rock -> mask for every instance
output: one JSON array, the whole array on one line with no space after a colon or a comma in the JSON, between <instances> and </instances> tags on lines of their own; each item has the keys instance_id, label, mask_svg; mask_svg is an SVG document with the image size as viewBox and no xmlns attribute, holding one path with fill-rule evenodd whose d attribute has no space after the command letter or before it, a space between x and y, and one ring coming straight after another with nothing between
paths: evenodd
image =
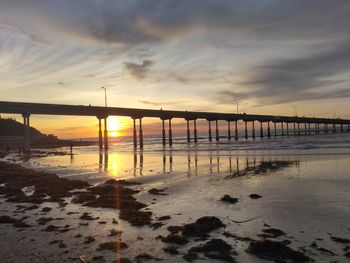
<instances>
[{"instance_id":1,"label":"rock","mask_svg":"<svg viewBox=\"0 0 350 263\"><path fill-rule=\"evenodd\" d=\"M141 254L135 257L135 260L137 263L145 261L153 260L155 258L151 256L148 254L144 253L142 254Z\"/></svg>"},{"instance_id":2,"label":"rock","mask_svg":"<svg viewBox=\"0 0 350 263\"><path fill-rule=\"evenodd\" d=\"M220 200L227 203L234 204L238 202L238 198L234 198L229 195L224 195Z\"/></svg>"},{"instance_id":3,"label":"rock","mask_svg":"<svg viewBox=\"0 0 350 263\"><path fill-rule=\"evenodd\" d=\"M167 194L163 192L168 188L160 189L153 188L151 189L147 192L153 195L167 195Z\"/></svg>"},{"instance_id":4,"label":"rock","mask_svg":"<svg viewBox=\"0 0 350 263\"><path fill-rule=\"evenodd\" d=\"M350 240L345 238L337 237L332 236L331 238L330 236L331 240L334 240L332 241L345 244L349 244L350 242Z\"/></svg>"},{"instance_id":5,"label":"rock","mask_svg":"<svg viewBox=\"0 0 350 263\"><path fill-rule=\"evenodd\" d=\"M182 231L182 235L187 237L192 236L197 236L202 237L200 236L205 236L210 232L215 229L220 228L225 226L222 222L221 220L216 217L212 216L206 216L196 220L196 222L184 225Z\"/></svg>"},{"instance_id":6,"label":"rock","mask_svg":"<svg viewBox=\"0 0 350 263\"><path fill-rule=\"evenodd\" d=\"M162 250L170 254L175 255L179 254L179 252L177 248L178 247L172 246L168 247L162 248L164 249Z\"/></svg>"},{"instance_id":7,"label":"rock","mask_svg":"<svg viewBox=\"0 0 350 263\"><path fill-rule=\"evenodd\" d=\"M53 218L48 218L42 217L37 220L37 221L39 225L44 225L53 220Z\"/></svg>"},{"instance_id":8,"label":"rock","mask_svg":"<svg viewBox=\"0 0 350 263\"><path fill-rule=\"evenodd\" d=\"M263 197L258 194L251 194L248 196L252 199L259 199Z\"/></svg>"},{"instance_id":9,"label":"rock","mask_svg":"<svg viewBox=\"0 0 350 263\"><path fill-rule=\"evenodd\" d=\"M91 243L95 241L95 238L92 236L86 236L85 239L84 243L87 244Z\"/></svg>"},{"instance_id":10,"label":"rock","mask_svg":"<svg viewBox=\"0 0 350 263\"><path fill-rule=\"evenodd\" d=\"M13 218L9 216L3 215L5 216L0 216L0 224L12 224L14 227L19 228L27 228L32 226L20 220Z\"/></svg>"},{"instance_id":11,"label":"rock","mask_svg":"<svg viewBox=\"0 0 350 263\"><path fill-rule=\"evenodd\" d=\"M114 230L116 229L111 229L110 232L109 236L119 236L119 238L122 234L122 231Z\"/></svg>"},{"instance_id":12,"label":"rock","mask_svg":"<svg viewBox=\"0 0 350 263\"><path fill-rule=\"evenodd\" d=\"M41 212L48 212L52 210L53 209L49 207L45 207L43 208L42 208Z\"/></svg>"},{"instance_id":13,"label":"rock","mask_svg":"<svg viewBox=\"0 0 350 263\"><path fill-rule=\"evenodd\" d=\"M158 218L158 221L162 221L171 219L172 218L168 215L166 216L162 216Z\"/></svg>"},{"instance_id":14,"label":"rock","mask_svg":"<svg viewBox=\"0 0 350 263\"><path fill-rule=\"evenodd\" d=\"M181 231L182 231L183 227L184 226L169 226L168 225L167 230L172 233L177 233Z\"/></svg>"},{"instance_id":15,"label":"rock","mask_svg":"<svg viewBox=\"0 0 350 263\"><path fill-rule=\"evenodd\" d=\"M95 220L99 219L99 217L95 217L95 218L89 215L91 214L86 212L84 213L83 214L80 218L82 220L86 220L88 221Z\"/></svg>"},{"instance_id":16,"label":"rock","mask_svg":"<svg viewBox=\"0 0 350 263\"><path fill-rule=\"evenodd\" d=\"M214 252L212 251L219 252L230 252L232 248L231 246L221 239L211 239L211 240L204 244L190 248L189 252Z\"/></svg>"},{"instance_id":17,"label":"rock","mask_svg":"<svg viewBox=\"0 0 350 263\"><path fill-rule=\"evenodd\" d=\"M262 237L275 238L282 236L286 235L285 234L285 232L283 232L283 231L276 228L270 228L266 229L264 229L261 231L267 234ZM259 235L261 236L263 235Z\"/></svg>"},{"instance_id":18,"label":"rock","mask_svg":"<svg viewBox=\"0 0 350 263\"><path fill-rule=\"evenodd\" d=\"M169 243L174 243L180 245L182 245L188 243L188 241L186 237L174 234L170 234L166 237L163 237L161 238L162 242Z\"/></svg>"},{"instance_id":19,"label":"rock","mask_svg":"<svg viewBox=\"0 0 350 263\"><path fill-rule=\"evenodd\" d=\"M227 262L237 262L230 254L214 252L206 252L205 251L204 256L208 258L213 259L219 260Z\"/></svg>"},{"instance_id":20,"label":"rock","mask_svg":"<svg viewBox=\"0 0 350 263\"><path fill-rule=\"evenodd\" d=\"M125 243L120 241L115 241L117 242L107 242L99 244L97 251L110 250L116 252L120 251L121 249L125 249L129 246Z\"/></svg>"},{"instance_id":21,"label":"rock","mask_svg":"<svg viewBox=\"0 0 350 263\"><path fill-rule=\"evenodd\" d=\"M192 252L188 252L182 257L187 261L191 261L195 260L199 258L197 254Z\"/></svg>"},{"instance_id":22,"label":"rock","mask_svg":"<svg viewBox=\"0 0 350 263\"><path fill-rule=\"evenodd\" d=\"M252 241L249 246L247 250L248 253L253 254L262 259L270 260L276 262L284 262L289 260L293 262L308 262L312 260L302 252L296 251L287 246L286 246L284 242L280 242L268 240L264 240L262 241Z\"/></svg>"}]
</instances>

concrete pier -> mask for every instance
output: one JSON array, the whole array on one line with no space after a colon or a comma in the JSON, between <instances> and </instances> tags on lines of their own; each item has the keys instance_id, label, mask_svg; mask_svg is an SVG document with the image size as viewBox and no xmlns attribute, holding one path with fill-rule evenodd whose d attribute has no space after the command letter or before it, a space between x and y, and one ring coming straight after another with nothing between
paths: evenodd
<instances>
[{"instance_id":1,"label":"concrete pier","mask_svg":"<svg viewBox=\"0 0 350 263\"><path fill-rule=\"evenodd\" d=\"M308 134L311 135L311 127L309 122L308 125Z\"/></svg>"},{"instance_id":2,"label":"concrete pier","mask_svg":"<svg viewBox=\"0 0 350 263\"><path fill-rule=\"evenodd\" d=\"M333 125L330 128L334 133L337 132L337 127L341 132L350 131L350 120L338 118L322 118L274 115L240 114L216 112L206 112L166 110L128 108L91 106L38 103L12 102L0 101L0 113L9 114L22 114L24 121L24 147L28 150L30 147L30 139L29 116L34 115L53 115L57 116L61 115L72 116L88 116L97 117L99 121L99 148L108 150L108 137L107 120L108 116L125 116L133 118L134 147L137 148L137 141L136 120L140 120L139 133L140 148L143 148L142 118L160 118L162 121L162 133L163 145L166 145L165 121L169 119L169 144L172 145L172 140L171 119L185 119L187 122L187 141L190 142L191 138L189 122L195 119L195 142L197 142L196 120L207 120L209 123L209 140L212 140L211 123L214 120L216 124L216 140L219 141L219 132L218 121L226 121L228 125L227 131L229 140L232 139L231 128L231 122L235 121L235 139L238 140L238 121L243 121L245 128L245 138L248 139L248 130L247 126L248 122L252 122L252 137L255 138L255 121L260 122L260 137L264 137L263 130L263 123L268 122L267 138L271 136L270 125L271 121L274 125L274 135L277 136L277 123L281 123L282 136L285 136L284 126L284 122L287 126L287 137L289 134L289 123L293 123L294 131L294 135L301 135L301 132L306 135L310 135L312 131L311 125L315 124L315 134L321 134L320 125L324 125L323 132L329 133L329 125ZM102 133L102 119L104 119L104 133ZM304 124L304 131L300 131L300 124ZM296 123L299 129L296 132Z\"/></svg>"},{"instance_id":3,"label":"concrete pier","mask_svg":"<svg viewBox=\"0 0 350 263\"><path fill-rule=\"evenodd\" d=\"M212 133L211 126L211 122L212 121L208 120L208 126L209 124L208 131L208 135L209 141L212 141Z\"/></svg>"},{"instance_id":4,"label":"concrete pier","mask_svg":"<svg viewBox=\"0 0 350 263\"><path fill-rule=\"evenodd\" d=\"M235 121L235 140L238 140L238 121Z\"/></svg>"},{"instance_id":5,"label":"concrete pier","mask_svg":"<svg viewBox=\"0 0 350 263\"><path fill-rule=\"evenodd\" d=\"M231 128L230 121L227 121L228 129L228 140L231 140Z\"/></svg>"},{"instance_id":6,"label":"concrete pier","mask_svg":"<svg viewBox=\"0 0 350 263\"><path fill-rule=\"evenodd\" d=\"M218 124L218 120L215 121L216 129L216 141L219 141L219 131Z\"/></svg>"},{"instance_id":7,"label":"concrete pier","mask_svg":"<svg viewBox=\"0 0 350 263\"><path fill-rule=\"evenodd\" d=\"M169 119L169 128L168 126L169 130L168 133L169 131L169 146L172 146L173 142L172 135L172 130L171 119Z\"/></svg>"},{"instance_id":8,"label":"concrete pier","mask_svg":"<svg viewBox=\"0 0 350 263\"><path fill-rule=\"evenodd\" d=\"M103 144L102 129L102 122L101 118L97 117L98 119L99 125L98 123L99 129L98 133L99 143L99 150L102 151L103 149Z\"/></svg>"},{"instance_id":9,"label":"concrete pier","mask_svg":"<svg viewBox=\"0 0 350 263\"><path fill-rule=\"evenodd\" d=\"M30 114L22 114L23 119L24 123L24 137L23 135L24 143L24 151L26 152L30 152L31 139L30 126Z\"/></svg>"},{"instance_id":10,"label":"concrete pier","mask_svg":"<svg viewBox=\"0 0 350 263\"><path fill-rule=\"evenodd\" d=\"M253 120L252 125L252 138L255 139L255 123Z\"/></svg>"},{"instance_id":11,"label":"concrete pier","mask_svg":"<svg viewBox=\"0 0 350 263\"><path fill-rule=\"evenodd\" d=\"M165 121L166 120L162 119L162 145L165 146L166 146L166 138L165 125Z\"/></svg>"},{"instance_id":12,"label":"concrete pier","mask_svg":"<svg viewBox=\"0 0 350 263\"><path fill-rule=\"evenodd\" d=\"M293 132L295 137L297 135L296 130L296 125L294 121L293 124Z\"/></svg>"},{"instance_id":13,"label":"concrete pier","mask_svg":"<svg viewBox=\"0 0 350 263\"><path fill-rule=\"evenodd\" d=\"M189 144L191 140L190 129L190 124L188 119L186 120L187 124L187 141Z\"/></svg>"},{"instance_id":14,"label":"concrete pier","mask_svg":"<svg viewBox=\"0 0 350 263\"><path fill-rule=\"evenodd\" d=\"M107 121L107 117L105 117L104 120L104 150L107 151L109 147L108 138L108 132Z\"/></svg>"},{"instance_id":15,"label":"concrete pier","mask_svg":"<svg viewBox=\"0 0 350 263\"><path fill-rule=\"evenodd\" d=\"M197 131L197 125L196 121L198 120L194 119L194 142L197 143L198 142Z\"/></svg>"},{"instance_id":16,"label":"concrete pier","mask_svg":"<svg viewBox=\"0 0 350 263\"><path fill-rule=\"evenodd\" d=\"M133 141L134 149L137 149L137 135L136 124L136 120L137 119L133 118Z\"/></svg>"},{"instance_id":17,"label":"concrete pier","mask_svg":"<svg viewBox=\"0 0 350 263\"><path fill-rule=\"evenodd\" d=\"M143 149L143 137L142 122L142 118L140 118L139 121L139 141L140 149Z\"/></svg>"}]
</instances>

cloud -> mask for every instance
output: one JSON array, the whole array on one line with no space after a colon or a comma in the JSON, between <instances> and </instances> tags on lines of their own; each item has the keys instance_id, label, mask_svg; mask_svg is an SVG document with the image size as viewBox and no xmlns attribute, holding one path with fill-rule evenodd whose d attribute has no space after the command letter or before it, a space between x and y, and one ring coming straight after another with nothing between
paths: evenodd
<instances>
[{"instance_id":1,"label":"cloud","mask_svg":"<svg viewBox=\"0 0 350 263\"><path fill-rule=\"evenodd\" d=\"M93 41L105 44L114 44L118 43L129 44L157 42L187 34L195 30L200 30L210 32L215 31L242 33L250 35L260 39L277 38L282 41L301 39L329 38L327 39L347 37L350 24L350 19L348 15L350 11L350 2L345 0L295 0L291 1L269 0L252 0L248 1L228 0L194 0L180 1L176 0L148 1L139 0L129 1L124 0L116 1L78 0L73 1L65 0L60 1L50 0L42 1L14 0L2 0L0 4L0 16L4 23L18 27L37 38L53 34L71 41Z\"/></svg>"},{"instance_id":2,"label":"cloud","mask_svg":"<svg viewBox=\"0 0 350 263\"><path fill-rule=\"evenodd\" d=\"M165 101L161 102L155 101L141 100L137 101L143 104L155 106L170 106L182 104L186 103L186 101Z\"/></svg>"},{"instance_id":3,"label":"cloud","mask_svg":"<svg viewBox=\"0 0 350 263\"><path fill-rule=\"evenodd\" d=\"M67 87L71 86L71 83L67 82L66 82L61 81L57 82L57 84L63 87Z\"/></svg>"},{"instance_id":4,"label":"cloud","mask_svg":"<svg viewBox=\"0 0 350 263\"><path fill-rule=\"evenodd\" d=\"M296 101L315 100L350 97L350 77L345 74L350 71L350 46L339 45L330 49L319 51L318 53L297 58L277 59L273 59L247 70L247 74L242 81L235 85L245 88L239 92L228 89L219 92L215 95L217 100L221 103L232 103L232 98L237 98L241 100L254 99L266 102L281 103Z\"/></svg>"},{"instance_id":5,"label":"cloud","mask_svg":"<svg viewBox=\"0 0 350 263\"><path fill-rule=\"evenodd\" d=\"M145 78L151 67L154 63L154 61L149 60L145 60L140 64L139 64L131 62L125 62L124 65L125 69L135 78L139 80L143 80Z\"/></svg>"}]
</instances>

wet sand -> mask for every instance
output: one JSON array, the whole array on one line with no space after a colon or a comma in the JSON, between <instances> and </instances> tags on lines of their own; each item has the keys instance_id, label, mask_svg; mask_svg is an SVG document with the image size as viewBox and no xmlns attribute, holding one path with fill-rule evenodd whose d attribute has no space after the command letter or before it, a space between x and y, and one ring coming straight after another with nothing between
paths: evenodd
<instances>
[{"instance_id":1,"label":"wet sand","mask_svg":"<svg viewBox=\"0 0 350 263\"><path fill-rule=\"evenodd\" d=\"M118 181L109 179L95 184L81 180L71 180L50 174L27 169L14 164L0 163L0 231L2 238L0 249L3 262L181 262L195 261L222 262L313 262L345 262L349 258L350 216L350 180L345 168L335 171L333 158L313 162L307 164L296 161L261 161L229 174L211 173L188 177L186 173L173 176L164 174ZM347 163L350 157L345 157L336 165Z\"/></svg>"}]
</instances>

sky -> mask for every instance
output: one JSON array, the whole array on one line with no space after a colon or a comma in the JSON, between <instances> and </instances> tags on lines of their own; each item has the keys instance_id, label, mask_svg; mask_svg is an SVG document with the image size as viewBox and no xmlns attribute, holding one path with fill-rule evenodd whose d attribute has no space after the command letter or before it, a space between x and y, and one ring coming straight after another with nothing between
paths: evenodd
<instances>
[{"instance_id":1,"label":"sky","mask_svg":"<svg viewBox=\"0 0 350 263\"><path fill-rule=\"evenodd\" d=\"M223 112L236 112L235 100L239 102L239 112L279 115L295 115L295 107L299 116L335 117L350 118L350 1L346 0L189 0L183 1L173 0L0 0L0 101L15 101L89 105L104 105L103 86L107 88L108 106ZM96 136L97 118L33 116L31 124L46 133L53 133L63 137L87 137ZM160 123L158 119L145 120L145 133L158 132ZM131 122L125 118L119 118L115 120L125 129L124 134L129 134Z\"/></svg>"}]
</instances>

